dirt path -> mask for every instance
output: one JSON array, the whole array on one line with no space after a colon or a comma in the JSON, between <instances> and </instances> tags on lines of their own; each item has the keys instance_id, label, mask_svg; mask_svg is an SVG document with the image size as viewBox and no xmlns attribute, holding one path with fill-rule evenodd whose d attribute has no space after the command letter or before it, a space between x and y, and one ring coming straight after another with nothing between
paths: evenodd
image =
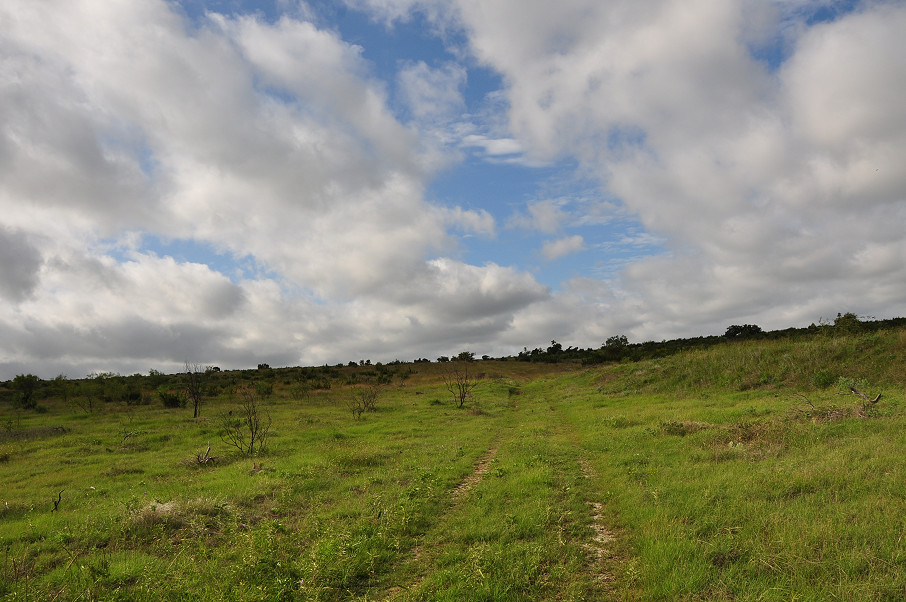
<instances>
[{"instance_id":1,"label":"dirt path","mask_svg":"<svg viewBox=\"0 0 906 602\"><path fill-rule=\"evenodd\" d=\"M464 479L452 492L452 498L454 503L458 502L468 494L483 478L485 474L489 471L490 465L498 450L498 445L489 450L485 455L480 458L473 472Z\"/></svg>"},{"instance_id":2,"label":"dirt path","mask_svg":"<svg viewBox=\"0 0 906 602\"><path fill-rule=\"evenodd\" d=\"M455 506L465 498L472 489L480 483L484 476L490 469L490 465L497 453L499 446L495 445L480 458L472 472L463 479L451 492L452 506ZM398 599L410 592L418 590L424 580L424 576L407 586L394 586L388 592L383 601L387 602ZM414 547L412 555L408 562L413 563L418 563L422 556L422 545Z\"/></svg>"},{"instance_id":3,"label":"dirt path","mask_svg":"<svg viewBox=\"0 0 906 602\"><path fill-rule=\"evenodd\" d=\"M614 580L614 576L606 570L606 560L612 557L611 546L615 540L615 535L605 521L603 515L603 503L592 499L586 499L585 502L591 513L593 534L591 540L582 544L589 557L589 563L595 575L595 580L599 582L610 582ZM595 479L596 473L586 458L581 458L578 462L581 473L584 479L589 480Z\"/></svg>"}]
</instances>

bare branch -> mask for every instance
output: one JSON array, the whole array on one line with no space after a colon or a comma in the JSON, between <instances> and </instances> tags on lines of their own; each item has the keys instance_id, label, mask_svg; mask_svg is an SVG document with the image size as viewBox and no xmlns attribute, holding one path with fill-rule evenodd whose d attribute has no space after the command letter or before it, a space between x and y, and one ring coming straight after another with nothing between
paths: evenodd
<instances>
[{"instance_id":1,"label":"bare branch","mask_svg":"<svg viewBox=\"0 0 906 602\"><path fill-rule=\"evenodd\" d=\"M210 463L214 463L216 461L216 457L210 455L211 447L208 443L207 450L202 454L196 454L196 462L200 465L206 465Z\"/></svg>"},{"instance_id":2,"label":"bare branch","mask_svg":"<svg viewBox=\"0 0 906 602\"><path fill-rule=\"evenodd\" d=\"M810 401L810 399L803 394L801 393L795 393L794 395L803 399L810 406L814 409L817 409L814 404Z\"/></svg>"},{"instance_id":3,"label":"bare branch","mask_svg":"<svg viewBox=\"0 0 906 602\"><path fill-rule=\"evenodd\" d=\"M873 400L867 395L855 388L854 386L850 385L849 388L851 392L858 395L868 402L874 404L878 402L882 396L880 392Z\"/></svg>"}]
</instances>

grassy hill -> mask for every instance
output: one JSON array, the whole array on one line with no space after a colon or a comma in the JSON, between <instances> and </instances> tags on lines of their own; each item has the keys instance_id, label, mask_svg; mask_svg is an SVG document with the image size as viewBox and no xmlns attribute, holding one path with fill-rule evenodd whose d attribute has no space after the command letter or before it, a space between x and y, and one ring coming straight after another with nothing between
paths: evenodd
<instances>
[{"instance_id":1,"label":"grassy hill","mask_svg":"<svg viewBox=\"0 0 906 602\"><path fill-rule=\"evenodd\" d=\"M806 335L709 342L654 359L603 364L486 361L208 372L200 418L192 419L192 407L163 408L159 391L176 395L184 384L181 375L97 378L40 385L36 411L0 405L0 594L4 599L391 600L896 600L906 598L906 399L906 329L896 326L855 330L824 328ZM265 451L248 455L221 438L226 427L242 428L243 402L250 400L269 429ZM462 408L444 384L465 367L479 384ZM355 417L356 392L379 385L375 409Z\"/></svg>"}]
</instances>

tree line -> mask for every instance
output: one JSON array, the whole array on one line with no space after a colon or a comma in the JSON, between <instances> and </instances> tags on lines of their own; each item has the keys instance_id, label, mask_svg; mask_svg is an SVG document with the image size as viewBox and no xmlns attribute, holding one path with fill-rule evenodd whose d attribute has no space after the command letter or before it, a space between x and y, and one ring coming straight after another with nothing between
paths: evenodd
<instances>
[{"instance_id":1,"label":"tree line","mask_svg":"<svg viewBox=\"0 0 906 602\"><path fill-rule=\"evenodd\" d=\"M21 374L0 385L0 400L22 409L43 411L38 400L57 397L91 413L100 403L117 402L139 405L158 401L169 408L183 408L191 405L195 417L199 416L205 399L245 389L253 391L261 398L270 397L278 377L294 399L301 399L312 391L330 388L333 381L353 385L365 383L387 384L395 378L403 379L412 373L412 367L398 360L384 364L361 360L333 366L274 368L263 362L254 369L221 371L220 367L186 363L184 373L167 374L151 369L147 375L137 374L126 376L108 372L91 374L82 379L71 379L63 374L46 381L32 374ZM807 327L765 331L755 324L730 325L724 334L633 343L624 335L613 335L596 348L566 347L554 340L546 347L527 348L515 355L495 358L483 355L480 360L536 362L574 362L589 365L617 362L632 362L664 357L692 349L708 347L726 342L765 339L789 339L868 332L906 326L906 318L879 320L861 317L851 313L838 313L834 320L822 320ZM438 357L437 363L479 361L471 351L462 351L458 355ZM431 363L427 358L419 358L412 363Z\"/></svg>"}]
</instances>

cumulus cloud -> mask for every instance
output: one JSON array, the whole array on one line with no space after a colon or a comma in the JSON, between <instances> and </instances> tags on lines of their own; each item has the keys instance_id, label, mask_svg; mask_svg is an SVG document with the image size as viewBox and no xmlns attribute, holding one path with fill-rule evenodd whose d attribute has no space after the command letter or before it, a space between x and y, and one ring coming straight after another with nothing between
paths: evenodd
<instances>
[{"instance_id":1,"label":"cumulus cloud","mask_svg":"<svg viewBox=\"0 0 906 602\"><path fill-rule=\"evenodd\" d=\"M496 230L496 222L493 216L485 210L465 210L459 206L452 208L446 208L441 211L445 218L446 222L459 229L471 232L487 237L494 237Z\"/></svg>"},{"instance_id":2,"label":"cumulus cloud","mask_svg":"<svg viewBox=\"0 0 906 602\"><path fill-rule=\"evenodd\" d=\"M888 315L898 312L906 295L901 227L906 209L906 177L902 169L906 136L906 54L901 33L906 25L906 10L900 2L858 2L854 7L830 2L678 1L653 2L570 0L553 9L545 2L459 0L440 12L435 1L373 0L370 7L385 20L415 10L457 23L467 35L471 53L504 76L511 136L527 154L544 161L573 156L604 186L606 202L617 201L666 247L665 255L632 262L612 285L620 287L621 300L611 309L643 316L632 325L639 337L698 333L735 319L762 320L768 327L807 322L841 307L859 306L864 313ZM554 233L562 219L541 219L530 213L515 216L509 224Z\"/></svg>"},{"instance_id":3,"label":"cumulus cloud","mask_svg":"<svg viewBox=\"0 0 906 602\"><path fill-rule=\"evenodd\" d=\"M515 136L532 152L551 157L569 154L578 157L648 230L663 238L671 254L629 267L620 282L635 311L641 310L663 335L698 333L716 323L748 316L761 317L769 326L814 320L816 316L856 303L870 313L896 313L889 288L906 297L899 265L883 258L901 257L902 237L890 223L901 224L906 205L904 173L892 166L903 161L906 81L902 35L906 10L899 3L869 3L830 22L798 27L788 60L775 73L749 51L751 3L710 2L599 3L576 0L553 14L540 3L458 3L475 54L505 75ZM797 15L792 9L773 14L775 28ZM864 257L878 258L868 277L867 262ZM638 333L659 334L639 324Z\"/></svg>"},{"instance_id":4,"label":"cumulus cloud","mask_svg":"<svg viewBox=\"0 0 906 602\"><path fill-rule=\"evenodd\" d=\"M0 374L7 376L40 359L44 377L57 370L77 375L92 370L177 369L185 359L243 367L263 360L275 365L332 360L408 339L399 325L416 324L411 349L437 344L431 336L451 337L457 322L476 335L506 328L514 312L549 293L528 275L493 265L478 267L433 258L456 245L451 230L493 237L495 220L486 210L440 207L424 201L424 190L438 159L425 151L427 134L400 122L389 109L387 84L375 79L359 48L305 20L306 10L269 22L253 16L227 16L211 12L191 24L168 2L102 3L91 1L33 3L15 0L0 7L0 20L5 23L0 101L6 110L0 123L0 198L5 226L0 231L0 304L3 308ZM436 69L417 62L402 68L400 83L415 118L441 125L460 110L464 69L450 62ZM191 240L234 258L248 258L262 269L253 279L229 278L202 264L161 257L141 246L145 234L168 240ZM373 337L375 323L388 329Z\"/></svg>"},{"instance_id":5,"label":"cumulus cloud","mask_svg":"<svg viewBox=\"0 0 906 602\"><path fill-rule=\"evenodd\" d=\"M421 198L423 173L413 135L388 112L383 86L369 79L358 49L307 23L285 18L271 25L250 17L228 18L212 14L195 34L162 2L115 5L97 15L93 2L65 2L56 8L28 3L19 8L10 37L14 55L23 57L18 71L37 80L54 79L58 95L37 84L17 87L23 109L7 118L5 191L11 205L24 198L54 212L70 213L83 230L107 237L123 227L206 241L240 256L252 254L261 262L322 293L352 293L374 286L373 272L385 267L419 260L443 238L442 224ZM12 218L30 224L33 215ZM43 189L50 181L57 192ZM34 55L45 57L32 65Z\"/></svg>"}]
</instances>

